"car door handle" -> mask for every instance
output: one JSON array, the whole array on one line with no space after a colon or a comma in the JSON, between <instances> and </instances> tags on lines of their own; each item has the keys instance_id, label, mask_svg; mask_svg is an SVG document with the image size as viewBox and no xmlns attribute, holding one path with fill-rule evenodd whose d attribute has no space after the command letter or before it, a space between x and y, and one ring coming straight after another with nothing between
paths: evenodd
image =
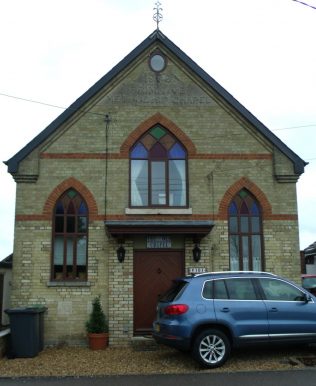
<instances>
[{"instance_id":1,"label":"car door handle","mask_svg":"<svg viewBox=\"0 0 316 386\"><path fill-rule=\"evenodd\" d=\"M275 307L273 307L269 309L269 312L278 312L278 309Z\"/></svg>"},{"instance_id":2,"label":"car door handle","mask_svg":"<svg viewBox=\"0 0 316 386\"><path fill-rule=\"evenodd\" d=\"M224 308L220 309L220 311L224 312L228 312L231 310L227 307L222 307Z\"/></svg>"}]
</instances>

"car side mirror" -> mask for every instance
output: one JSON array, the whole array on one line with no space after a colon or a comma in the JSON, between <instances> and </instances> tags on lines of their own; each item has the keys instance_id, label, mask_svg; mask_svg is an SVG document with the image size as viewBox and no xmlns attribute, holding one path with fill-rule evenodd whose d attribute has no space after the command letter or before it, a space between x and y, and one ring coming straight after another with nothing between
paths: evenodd
<instances>
[{"instance_id":1,"label":"car side mirror","mask_svg":"<svg viewBox=\"0 0 316 386\"><path fill-rule=\"evenodd\" d=\"M309 303L308 302L312 301L312 300L311 296L305 293L303 296L303 300L305 303Z\"/></svg>"}]
</instances>

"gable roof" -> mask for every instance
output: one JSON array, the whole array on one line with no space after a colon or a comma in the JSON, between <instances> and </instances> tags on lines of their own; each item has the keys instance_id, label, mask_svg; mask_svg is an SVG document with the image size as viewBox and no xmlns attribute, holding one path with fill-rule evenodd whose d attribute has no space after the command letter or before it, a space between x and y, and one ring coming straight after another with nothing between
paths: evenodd
<instances>
[{"instance_id":1,"label":"gable roof","mask_svg":"<svg viewBox=\"0 0 316 386\"><path fill-rule=\"evenodd\" d=\"M316 255L316 242L313 243L306 248L305 248L303 252L304 252L305 257Z\"/></svg>"},{"instance_id":2,"label":"gable roof","mask_svg":"<svg viewBox=\"0 0 316 386\"><path fill-rule=\"evenodd\" d=\"M294 172L299 175L304 172L304 167L308 164L289 148L276 136L241 104L229 93L170 40L160 31L156 30L150 35L111 70L98 81L81 96L39 134L10 159L4 162L8 167L8 172L13 174L17 173L19 163L33 151L38 146L43 142L62 124L83 107L86 102L95 95L143 52L153 44L158 42L166 47L192 71L199 77L248 121L265 137L294 163Z\"/></svg>"},{"instance_id":3,"label":"gable roof","mask_svg":"<svg viewBox=\"0 0 316 386\"><path fill-rule=\"evenodd\" d=\"M4 259L0 261L0 268L5 268L12 269L13 259L13 254L11 254L5 258Z\"/></svg>"}]
</instances>

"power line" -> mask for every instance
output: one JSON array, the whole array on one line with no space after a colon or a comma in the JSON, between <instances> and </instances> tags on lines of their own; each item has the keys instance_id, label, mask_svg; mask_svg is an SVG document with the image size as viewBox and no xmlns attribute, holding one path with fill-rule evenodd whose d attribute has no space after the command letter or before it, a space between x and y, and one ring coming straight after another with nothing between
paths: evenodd
<instances>
[{"instance_id":1,"label":"power line","mask_svg":"<svg viewBox=\"0 0 316 386\"><path fill-rule=\"evenodd\" d=\"M75 109L70 107L65 107L48 103L30 99L16 96L0 92L0 95L6 97L13 99L19 100L31 103L35 103L41 105L60 109L65 110L69 110L78 111L86 114L90 114L104 117L105 114L89 111L79 109ZM316 126L316 123L310 123L312 124L287 127L275 129L269 129L272 131L289 130L299 128L312 127Z\"/></svg>"},{"instance_id":2,"label":"power line","mask_svg":"<svg viewBox=\"0 0 316 386\"><path fill-rule=\"evenodd\" d=\"M316 126L316 122L315 124L311 124L298 126L286 127L285 128L273 129L273 131L286 130L294 129L298 128L311 127Z\"/></svg>"},{"instance_id":3,"label":"power line","mask_svg":"<svg viewBox=\"0 0 316 386\"><path fill-rule=\"evenodd\" d=\"M306 3L299 0L292 0L294 1L309 7L315 9L316 9L316 7L315 7L311 5Z\"/></svg>"},{"instance_id":4,"label":"power line","mask_svg":"<svg viewBox=\"0 0 316 386\"><path fill-rule=\"evenodd\" d=\"M26 102L35 103L37 104L46 106L60 109L64 110L68 110L79 111L88 114L98 115L104 117L104 114L88 111L77 109L76 109L69 107L66 108L66 107L55 105L43 102L15 96L3 93L0 93L1 96L3 96L14 99L21 100Z\"/></svg>"}]
</instances>

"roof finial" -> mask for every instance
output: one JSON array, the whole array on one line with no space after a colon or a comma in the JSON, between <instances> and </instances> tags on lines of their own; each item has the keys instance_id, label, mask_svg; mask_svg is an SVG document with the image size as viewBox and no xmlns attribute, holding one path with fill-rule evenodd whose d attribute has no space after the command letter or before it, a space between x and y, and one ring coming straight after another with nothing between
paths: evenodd
<instances>
[{"instance_id":1,"label":"roof finial","mask_svg":"<svg viewBox=\"0 0 316 386\"><path fill-rule=\"evenodd\" d=\"M162 13L160 13L163 9L160 7L161 5L160 1L156 1L154 9L155 13L154 12L153 18L157 25L157 30L159 30L159 23L163 18L163 17Z\"/></svg>"}]
</instances>

